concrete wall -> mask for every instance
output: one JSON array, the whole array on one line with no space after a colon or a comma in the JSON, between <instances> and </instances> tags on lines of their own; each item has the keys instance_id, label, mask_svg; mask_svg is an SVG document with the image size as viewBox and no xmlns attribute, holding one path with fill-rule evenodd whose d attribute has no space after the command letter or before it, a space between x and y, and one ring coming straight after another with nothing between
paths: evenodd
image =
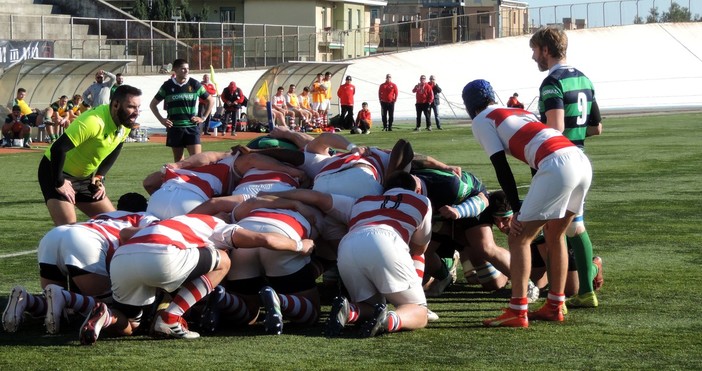
<instances>
[{"instance_id":1,"label":"concrete wall","mask_svg":"<svg viewBox=\"0 0 702 371\"><path fill-rule=\"evenodd\" d=\"M247 23L258 24L269 24L309 26L316 26L314 22L316 18L311 16L315 10L316 1L307 0L294 2L283 0L264 0L252 1L250 0L245 2L244 7L245 18Z\"/></svg>"},{"instance_id":2,"label":"concrete wall","mask_svg":"<svg viewBox=\"0 0 702 371\"><path fill-rule=\"evenodd\" d=\"M637 25L569 31L569 48L568 61L594 80L598 103L605 113L620 112L661 111L676 109L702 109L702 45L699 41L702 34L702 23L691 23ZM530 110L537 110L534 100L538 95L538 88L546 73L538 71L528 44L529 36L514 37L435 47L415 51L357 59L348 69L346 73L353 76L356 89L355 102L367 101L376 121L380 118L380 109L376 92L386 73L391 73L400 90L400 95L396 108L396 117L402 119L413 118L415 113L412 89L421 74L435 75L445 97L440 108L443 117L467 118L461 99L462 88L469 81L479 78L487 79L494 85L499 100L505 102L514 92L518 92L521 99ZM127 77L126 82L141 87L145 94L140 121L148 126L158 126L147 105L167 75L151 76ZM248 94L263 70L216 74L221 90L233 79Z\"/></svg>"}]
</instances>

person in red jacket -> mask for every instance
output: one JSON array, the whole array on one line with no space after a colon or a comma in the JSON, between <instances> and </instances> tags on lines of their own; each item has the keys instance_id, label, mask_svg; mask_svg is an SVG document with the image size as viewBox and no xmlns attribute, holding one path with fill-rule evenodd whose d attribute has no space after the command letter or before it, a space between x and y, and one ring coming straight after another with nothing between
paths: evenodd
<instances>
[{"instance_id":1,"label":"person in red jacket","mask_svg":"<svg viewBox=\"0 0 702 371\"><path fill-rule=\"evenodd\" d=\"M394 118L394 106L398 96L398 89L396 84L391 81L391 75L387 73L385 83L381 84L379 88L379 97L381 108L381 114L383 126L383 131L392 131L392 126Z\"/></svg>"},{"instance_id":2,"label":"person in red jacket","mask_svg":"<svg viewBox=\"0 0 702 371\"><path fill-rule=\"evenodd\" d=\"M230 119L234 126L239 118L239 113L242 105L245 105L246 98L242 90L238 88L235 82L231 81L227 88L222 92L221 97L224 106L225 112L222 122L227 123Z\"/></svg>"},{"instance_id":3,"label":"person in red jacket","mask_svg":"<svg viewBox=\"0 0 702 371\"><path fill-rule=\"evenodd\" d=\"M352 83L352 76L346 76L345 83L340 86L337 92L341 108L340 117L341 125L344 129L348 129L352 127L354 122L353 117L353 109L354 103L355 87Z\"/></svg>"},{"instance_id":4,"label":"person in red jacket","mask_svg":"<svg viewBox=\"0 0 702 371\"><path fill-rule=\"evenodd\" d=\"M420 131L422 113L425 117L427 131L431 131L430 107L434 99L433 88L427 83L425 75L420 75L420 82L414 87L412 91L416 96L416 124L415 131Z\"/></svg>"},{"instance_id":5,"label":"person in red jacket","mask_svg":"<svg viewBox=\"0 0 702 371\"><path fill-rule=\"evenodd\" d=\"M518 93L515 92L508 100L507 104L507 107L514 108L519 108L524 109L524 105L518 100Z\"/></svg>"},{"instance_id":6,"label":"person in red jacket","mask_svg":"<svg viewBox=\"0 0 702 371\"><path fill-rule=\"evenodd\" d=\"M372 125L371 114L370 110L368 108L368 103L363 101L362 105L362 109L358 112L354 126L354 128L359 128L363 134L370 134L370 129Z\"/></svg>"}]
</instances>

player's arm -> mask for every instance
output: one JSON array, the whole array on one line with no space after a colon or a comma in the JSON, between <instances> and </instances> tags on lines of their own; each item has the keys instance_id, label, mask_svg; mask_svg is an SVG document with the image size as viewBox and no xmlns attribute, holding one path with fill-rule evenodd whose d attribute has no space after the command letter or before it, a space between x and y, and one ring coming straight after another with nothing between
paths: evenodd
<instances>
[{"instance_id":1,"label":"player's arm","mask_svg":"<svg viewBox=\"0 0 702 371\"><path fill-rule=\"evenodd\" d=\"M157 191L163 183L164 181L163 173L161 171L157 171L150 174L143 180L142 184L144 188L147 192L150 195Z\"/></svg>"},{"instance_id":2,"label":"player's arm","mask_svg":"<svg viewBox=\"0 0 702 371\"><path fill-rule=\"evenodd\" d=\"M423 254L427 249L431 239L432 217L432 212L430 207L429 207L426 214L423 219L422 223L418 227L410 238L409 245L411 255L419 255Z\"/></svg>"},{"instance_id":3,"label":"player's arm","mask_svg":"<svg viewBox=\"0 0 702 371\"><path fill-rule=\"evenodd\" d=\"M565 110L562 108L555 108L549 110L545 112L546 122L545 124L550 127L557 130L562 133L565 129Z\"/></svg>"},{"instance_id":4,"label":"player's arm","mask_svg":"<svg viewBox=\"0 0 702 371\"><path fill-rule=\"evenodd\" d=\"M233 230L231 237L232 245L236 248L253 248L264 247L273 250L298 252L304 255L310 255L314 247L314 241L307 239L296 241L281 234L273 233L262 233L250 231L240 227Z\"/></svg>"},{"instance_id":5,"label":"player's arm","mask_svg":"<svg viewBox=\"0 0 702 371\"><path fill-rule=\"evenodd\" d=\"M476 195L465 199L464 201L457 205L448 205L442 206L439 210L442 217L448 219L456 219L476 217L485 210L489 203L488 198L483 193L479 193Z\"/></svg>"},{"instance_id":6,"label":"player's arm","mask_svg":"<svg viewBox=\"0 0 702 371\"><path fill-rule=\"evenodd\" d=\"M223 152L207 151L192 155L187 158L176 163L172 163L164 165L169 167L173 169L191 169L197 167L209 165L217 162L231 154L228 152Z\"/></svg>"},{"instance_id":7,"label":"player's arm","mask_svg":"<svg viewBox=\"0 0 702 371\"><path fill-rule=\"evenodd\" d=\"M203 121L209 117L212 111L212 108L215 107L215 100L214 96L210 94L207 99L207 103L206 105L205 112L201 118Z\"/></svg>"},{"instance_id":8,"label":"player's arm","mask_svg":"<svg viewBox=\"0 0 702 371\"><path fill-rule=\"evenodd\" d=\"M415 153L414 158L412 162L412 168L419 169L433 169L440 170L453 173L457 176L461 176L462 169L458 166L448 165L430 156L417 153Z\"/></svg>"},{"instance_id":9,"label":"player's arm","mask_svg":"<svg viewBox=\"0 0 702 371\"><path fill-rule=\"evenodd\" d=\"M119 156L121 152L124 142L122 142L104 159L98 167L96 171L96 175L99 175L104 177L114 164L116 160Z\"/></svg>"},{"instance_id":10,"label":"player's arm","mask_svg":"<svg viewBox=\"0 0 702 371\"><path fill-rule=\"evenodd\" d=\"M262 192L258 195L272 195L283 198L286 198L299 201L308 205L314 205L322 211L325 212L329 212L333 207L333 197L329 194L307 189L296 189L280 192L272 192L270 193Z\"/></svg>"},{"instance_id":11,"label":"player's arm","mask_svg":"<svg viewBox=\"0 0 702 371\"><path fill-rule=\"evenodd\" d=\"M195 214L216 215L221 212L228 213L232 212L235 208L243 203L244 199L243 195L229 195L231 196L216 197L209 200L199 205L188 213Z\"/></svg>"},{"instance_id":12,"label":"player's arm","mask_svg":"<svg viewBox=\"0 0 702 371\"><path fill-rule=\"evenodd\" d=\"M63 174L63 168L65 161L65 157L67 152L75 147L75 145L67 135L62 135L53 143L50 150L51 156L51 177L54 181L54 186L57 188L63 188L65 181Z\"/></svg>"},{"instance_id":13,"label":"player's arm","mask_svg":"<svg viewBox=\"0 0 702 371\"><path fill-rule=\"evenodd\" d=\"M586 132L586 137L599 135L602 133L601 114L597 102L593 100L591 107L590 115L588 117Z\"/></svg>"},{"instance_id":14,"label":"player's arm","mask_svg":"<svg viewBox=\"0 0 702 371\"><path fill-rule=\"evenodd\" d=\"M161 101L162 100L156 99L158 98L153 98L149 105L150 109L159 122L166 127L168 127L172 126L172 122L171 121L163 117L158 106ZM85 101L85 96L84 99Z\"/></svg>"},{"instance_id":15,"label":"player's arm","mask_svg":"<svg viewBox=\"0 0 702 371\"><path fill-rule=\"evenodd\" d=\"M305 147L306 152L321 154L328 154L329 148L351 150L356 146L343 136L333 133L324 132L318 136Z\"/></svg>"},{"instance_id":16,"label":"player's arm","mask_svg":"<svg viewBox=\"0 0 702 371\"><path fill-rule=\"evenodd\" d=\"M495 170L498 181L502 189L505 193L512 208L515 213L519 212L521 205L519 198L518 190L516 184L511 168L506 157L505 151L499 151L490 156L491 161Z\"/></svg>"}]
</instances>

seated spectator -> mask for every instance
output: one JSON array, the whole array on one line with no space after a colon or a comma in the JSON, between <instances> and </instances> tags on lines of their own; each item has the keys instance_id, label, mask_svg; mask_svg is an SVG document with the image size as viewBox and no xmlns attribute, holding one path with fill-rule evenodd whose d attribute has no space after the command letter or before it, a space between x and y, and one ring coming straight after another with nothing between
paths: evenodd
<instances>
[{"instance_id":1,"label":"seated spectator","mask_svg":"<svg viewBox=\"0 0 702 371\"><path fill-rule=\"evenodd\" d=\"M299 98L295 91L296 86L293 84L291 84L287 93L285 96L285 100L287 109L292 112L293 116L301 119L300 123L303 128L307 127L310 122L312 116L310 112L302 108L299 103Z\"/></svg>"},{"instance_id":2,"label":"seated spectator","mask_svg":"<svg viewBox=\"0 0 702 371\"><path fill-rule=\"evenodd\" d=\"M284 88L281 86L277 88L277 91L273 97L271 107L275 125L278 126L286 126L286 117L294 117L294 113L288 110L285 102L285 98L283 94Z\"/></svg>"},{"instance_id":3,"label":"seated spectator","mask_svg":"<svg viewBox=\"0 0 702 371\"><path fill-rule=\"evenodd\" d=\"M306 86L303 88L303 92L298 96L299 100L299 104L301 109L308 112L310 115L309 126L316 127L321 126L321 120L320 116L318 112L312 108L310 98L311 98L310 93L310 88ZM306 128L310 130L310 127Z\"/></svg>"},{"instance_id":4,"label":"seated spectator","mask_svg":"<svg viewBox=\"0 0 702 371\"><path fill-rule=\"evenodd\" d=\"M14 105L11 114L8 114L4 124L2 127L2 133L4 140L3 147L12 147L14 139L24 138L24 148L30 148L30 134L31 128L27 116L22 114L20 106Z\"/></svg>"},{"instance_id":5,"label":"seated spectator","mask_svg":"<svg viewBox=\"0 0 702 371\"><path fill-rule=\"evenodd\" d=\"M17 91L16 97L13 101L12 107L19 106L21 110L22 115L26 116L29 121L30 125L39 127L45 121L49 121L52 114L49 107L43 111L36 109L31 109L24 99L26 97L27 93L26 89L20 87Z\"/></svg>"},{"instance_id":6,"label":"seated spectator","mask_svg":"<svg viewBox=\"0 0 702 371\"><path fill-rule=\"evenodd\" d=\"M82 111L82 96L79 94L75 94L72 98L67 104L68 107L69 119L70 122L73 122Z\"/></svg>"},{"instance_id":7,"label":"seated spectator","mask_svg":"<svg viewBox=\"0 0 702 371\"><path fill-rule=\"evenodd\" d=\"M359 128L363 134L370 134L370 129L372 125L371 114L370 110L368 108L368 103L363 101L362 105L362 109L358 112L357 117L354 124L354 129Z\"/></svg>"},{"instance_id":8,"label":"seated spectator","mask_svg":"<svg viewBox=\"0 0 702 371\"><path fill-rule=\"evenodd\" d=\"M70 122L69 118L68 99L67 95L63 95L55 102L51 104L50 108L52 111L51 124L46 127L50 141L55 141L63 132Z\"/></svg>"},{"instance_id":9,"label":"seated spectator","mask_svg":"<svg viewBox=\"0 0 702 371\"><path fill-rule=\"evenodd\" d=\"M506 105L507 105L507 107L524 109L524 105L518 100L518 93L515 92L512 97L510 97Z\"/></svg>"}]
</instances>

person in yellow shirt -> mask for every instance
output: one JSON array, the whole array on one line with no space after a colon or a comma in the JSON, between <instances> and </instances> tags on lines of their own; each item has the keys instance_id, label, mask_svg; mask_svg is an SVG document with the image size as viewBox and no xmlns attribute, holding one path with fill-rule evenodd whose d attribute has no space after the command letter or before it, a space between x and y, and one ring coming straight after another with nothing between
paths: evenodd
<instances>
[{"instance_id":1,"label":"person in yellow shirt","mask_svg":"<svg viewBox=\"0 0 702 371\"><path fill-rule=\"evenodd\" d=\"M309 122L311 126L318 126L319 122L319 113L312 108L310 100L311 98L310 91L310 87L304 87L302 93L298 96L299 100L300 108L305 111L306 111L310 114L310 118Z\"/></svg>"},{"instance_id":2,"label":"person in yellow shirt","mask_svg":"<svg viewBox=\"0 0 702 371\"><path fill-rule=\"evenodd\" d=\"M285 100L287 108L294 113L295 117L301 118L301 127L306 128L309 123L311 118L311 114L306 110L301 107L299 102L300 100L298 96L295 92L296 85L291 84L288 91L285 96Z\"/></svg>"},{"instance_id":3,"label":"person in yellow shirt","mask_svg":"<svg viewBox=\"0 0 702 371\"><path fill-rule=\"evenodd\" d=\"M68 105L68 97L63 94L58 100L51 104L50 109L52 110L51 125L46 125L47 132L51 141L55 141L63 132L68 126L70 122L70 117Z\"/></svg>"},{"instance_id":4,"label":"person in yellow shirt","mask_svg":"<svg viewBox=\"0 0 702 371\"><path fill-rule=\"evenodd\" d=\"M90 216L116 210L107 196L105 185L105 176L119 156L125 140L136 123L141 103L141 90L124 84L118 88L109 104L99 106L80 115L66 130L46 151L40 162L38 172L38 180L48 211L55 225L74 224L77 220L75 208Z\"/></svg>"},{"instance_id":5,"label":"person in yellow shirt","mask_svg":"<svg viewBox=\"0 0 702 371\"><path fill-rule=\"evenodd\" d=\"M83 112L82 107L84 107L82 104L82 95L78 94L77 94L72 97L72 100L68 102L69 116L69 121L72 122Z\"/></svg>"},{"instance_id":6,"label":"person in yellow shirt","mask_svg":"<svg viewBox=\"0 0 702 371\"><path fill-rule=\"evenodd\" d=\"M45 121L49 122L53 113L50 107L42 111L38 109L33 109L26 103L25 99L27 95L27 91L23 88L18 88L16 95L16 97L13 101L12 107L16 106L20 107L21 112L23 116L26 116L29 121L30 125L40 127L43 123Z\"/></svg>"}]
</instances>

